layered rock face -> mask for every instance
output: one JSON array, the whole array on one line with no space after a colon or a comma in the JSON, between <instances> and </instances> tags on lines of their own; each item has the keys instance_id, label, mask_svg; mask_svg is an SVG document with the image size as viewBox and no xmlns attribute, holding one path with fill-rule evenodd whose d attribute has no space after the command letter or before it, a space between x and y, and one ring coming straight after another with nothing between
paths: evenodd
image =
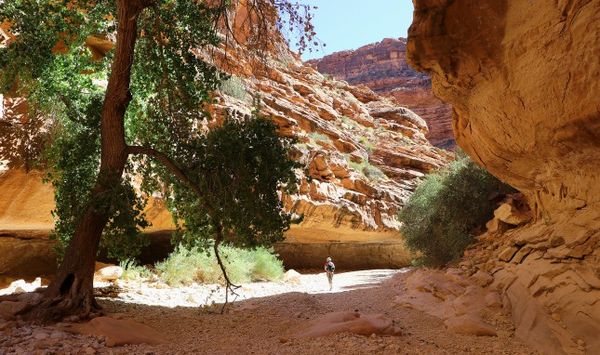
<instances>
[{"instance_id":1,"label":"layered rock face","mask_svg":"<svg viewBox=\"0 0 600 355\"><path fill-rule=\"evenodd\" d=\"M533 221L524 226L483 238L482 247L470 253L464 261L477 269L484 269L494 275L496 285L503 292L505 305L512 310L518 335L546 353L600 353L600 238L600 100L597 94L600 89L600 73L597 54L600 50L600 1L578 1L534 2L510 0L480 0L475 7L472 1L416 0L414 22L409 32L408 59L417 68L431 73L435 95L452 104L455 112L453 126L458 144L474 159L498 177L516 187L526 195L535 217Z\"/></svg>"},{"instance_id":2,"label":"layered rock face","mask_svg":"<svg viewBox=\"0 0 600 355\"><path fill-rule=\"evenodd\" d=\"M431 81L429 75L417 72L409 66L406 60L406 40L402 38L394 39L388 38L378 43L371 44L352 50L334 53L325 57L307 62L322 73L330 75L339 80L344 80L353 85L365 85L380 95L390 98L398 104L409 108L425 119L430 130L427 137L434 145L444 148L453 148L454 142L451 121L451 106L444 103L433 95L431 88Z\"/></svg>"},{"instance_id":3,"label":"layered rock face","mask_svg":"<svg viewBox=\"0 0 600 355\"><path fill-rule=\"evenodd\" d=\"M261 99L261 114L275 121L282 136L298 138L292 157L303 165L297 172L300 181L298 194L282 197L287 210L304 216L304 221L287 232L285 242L301 245L301 249L284 245L279 249L284 260L298 260L298 252L307 255L305 267L317 265L330 252L334 258L344 255L365 255L360 267L364 267L364 260L389 260L379 266L406 266L410 260L408 253L395 252L384 258L376 258L381 252L381 243L396 251L405 250L398 229L397 213L423 176L445 164L450 158L450 154L431 145L425 137L428 129L424 120L410 110L400 106L364 87L358 88L341 81L327 79L313 68L302 63L275 31L271 34L266 54L260 55L248 50L249 37L245 12L238 11L231 19L237 39L201 54L204 58L232 76L214 96L215 104L208 108L213 117L201 123L209 128L219 124L226 117L248 117L253 109L253 96ZM10 171L0 177L0 190L5 191L6 199L14 201L24 197L32 207L39 206L36 212L19 210L18 204L0 211L0 230L33 229L51 230L52 190L39 184L40 175L25 175L21 172ZM172 229L167 213L156 200L147 214L153 225L153 232ZM40 187L35 194L22 192L23 186L30 184ZM352 268L353 258L349 258L343 268ZM7 184L15 185L15 179L22 182L8 189Z\"/></svg>"}]
</instances>

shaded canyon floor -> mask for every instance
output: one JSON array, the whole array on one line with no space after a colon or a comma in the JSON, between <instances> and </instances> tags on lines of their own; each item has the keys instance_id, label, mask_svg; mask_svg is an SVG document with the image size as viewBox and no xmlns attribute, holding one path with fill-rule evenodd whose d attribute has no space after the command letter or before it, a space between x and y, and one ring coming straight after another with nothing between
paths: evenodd
<instances>
[{"instance_id":1,"label":"shaded canyon floor","mask_svg":"<svg viewBox=\"0 0 600 355\"><path fill-rule=\"evenodd\" d=\"M486 319L496 331L497 336L480 336L456 334L447 330L443 320L402 302L398 302L398 297L420 271L403 270L374 270L339 273L334 277L334 288L330 293L324 273L306 274L280 282L250 283L238 290L241 297L222 314L217 314L220 305L211 306L212 301L220 301L222 290L200 285L178 288L119 281L118 287L98 284L97 292L111 296L100 299L108 317L141 323L156 330L164 339L165 343L157 345L131 345L107 347L107 339L71 334L64 323L49 327L34 326L17 321L0 323L0 353L85 354L209 354L253 353L258 354L371 354L536 354L533 350L514 337L514 330L509 320L500 310L487 314ZM372 315L379 314L400 331L399 335L367 336L344 332L317 337L302 336L309 324L325 315L341 311Z\"/></svg>"}]
</instances>

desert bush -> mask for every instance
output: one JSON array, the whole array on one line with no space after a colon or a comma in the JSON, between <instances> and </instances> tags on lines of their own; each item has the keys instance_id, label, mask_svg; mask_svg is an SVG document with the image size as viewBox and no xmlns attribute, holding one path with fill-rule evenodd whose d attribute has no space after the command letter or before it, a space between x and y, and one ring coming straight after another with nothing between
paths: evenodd
<instances>
[{"instance_id":1,"label":"desert bush","mask_svg":"<svg viewBox=\"0 0 600 355\"><path fill-rule=\"evenodd\" d=\"M122 278L125 280L142 280L151 277L152 273L147 267L139 265L132 259L126 259L128 260L121 261L119 265L123 270Z\"/></svg>"},{"instance_id":2,"label":"desert bush","mask_svg":"<svg viewBox=\"0 0 600 355\"><path fill-rule=\"evenodd\" d=\"M329 142L331 139L326 135L321 133L315 132L309 133L309 138L313 141L320 141Z\"/></svg>"},{"instance_id":3,"label":"desert bush","mask_svg":"<svg viewBox=\"0 0 600 355\"><path fill-rule=\"evenodd\" d=\"M383 171L366 160L362 161L364 162L358 163L349 160L349 166L354 170L361 173L371 181L376 181L388 178Z\"/></svg>"},{"instance_id":4,"label":"desert bush","mask_svg":"<svg viewBox=\"0 0 600 355\"><path fill-rule=\"evenodd\" d=\"M274 255L274 254L263 248L260 248L255 250L253 254L254 258L253 259L254 263L253 265L252 274L255 280L277 280L282 278L284 269L283 266L283 262Z\"/></svg>"},{"instance_id":5,"label":"desert bush","mask_svg":"<svg viewBox=\"0 0 600 355\"><path fill-rule=\"evenodd\" d=\"M246 90L245 82L241 78L232 75L228 79L223 81L220 87L220 91L225 94L243 101L249 101L249 95Z\"/></svg>"},{"instance_id":6,"label":"desert bush","mask_svg":"<svg viewBox=\"0 0 600 355\"><path fill-rule=\"evenodd\" d=\"M447 169L428 175L421 183L400 213L399 218L402 223L401 232L404 237L408 247L419 255L417 263L429 266L439 267L461 257L465 249L474 239L473 231L492 218L495 205L491 198L498 193L507 193L515 190L503 183L473 162L468 158L463 156L454 161Z\"/></svg>"},{"instance_id":7,"label":"desert bush","mask_svg":"<svg viewBox=\"0 0 600 355\"><path fill-rule=\"evenodd\" d=\"M223 283L223 277L212 249L203 250L197 247L186 248L179 245L164 261L157 263L156 268L159 278L171 286L190 284L194 282L203 283ZM226 246L221 246L220 252L228 275L232 282L237 283L241 282L278 280L282 277L284 271L282 262L272 253L268 249L261 247L254 249L245 249Z\"/></svg>"},{"instance_id":8,"label":"desert bush","mask_svg":"<svg viewBox=\"0 0 600 355\"><path fill-rule=\"evenodd\" d=\"M384 172L377 167L370 164L367 164L362 170L365 176L371 180L376 181L387 178L387 177Z\"/></svg>"}]
</instances>

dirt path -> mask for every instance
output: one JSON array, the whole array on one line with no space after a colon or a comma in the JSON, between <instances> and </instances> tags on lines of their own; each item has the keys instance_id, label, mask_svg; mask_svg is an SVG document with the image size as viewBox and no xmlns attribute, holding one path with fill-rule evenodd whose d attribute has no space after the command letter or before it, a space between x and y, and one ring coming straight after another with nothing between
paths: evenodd
<instances>
[{"instance_id":1,"label":"dirt path","mask_svg":"<svg viewBox=\"0 0 600 355\"><path fill-rule=\"evenodd\" d=\"M180 307L171 309L113 302L105 302L106 307L114 312L126 313L133 319L151 326L167 336L173 343L152 348L155 353L224 354L238 353L251 354L455 354L529 354L536 353L514 338L509 322L498 324L498 337L480 337L459 335L448 333L441 320L418 311L399 307L393 303L396 290L387 287L390 277L403 277L404 270L370 270L336 274L334 281L334 290L329 293L325 274L302 275L300 286L279 285L288 293L252 298L236 303L226 315L208 314L197 309ZM310 320L330 312L358 310L363 313L381 313L394 320L403 330L404 335L397 337L367 337L349 334L341 334L313 339L295 339L296 331ZM267 292L279 293L283 290L267 284L253 284L242 291L254 295ZM138 347L141 354L150 348ZM135 349L130 347L125 352Z\"/></svg>"},{"instance_id":2,"label":"dirt path","mask_svg":"<svg viewBox=\"0 0 600 355\"><path fill-rule=\"evenodd\" d=\"M245 286L241 291L242 297L250 297L231 306L226 314L217 314L195 307L172 307L176 304L190 300L187 294L191 290L165 289L137 290L132 288L115 299L104 299L100 302L108 313L148 325L160 332L170 341L166 344L157 346L146 345L105 348L101 342L95 341L87 351L91 354L93 350L103 354L335 354L535 354L532 350L516 339L507 320L501 320L496 325L498 337L480 337L451 334L446 329L441 320L416 310L400 307L393 302L397 291L391 286L390 278L403 278L405 270L371 270L336 274L334 279L335 289L329 293L325 274L302 275L299 285L276 283L255 283ZM317 338L295 338L296 334L307 322L329 312L356 310L367 315L381 313L392 319L402 330L402 336L368 337L344 333ZM55 353L76 353L85 337L69 335L61 340L65 351ZM0 353L9 353L17 346L28 348L24 340L20 345L2 347ZM152 298L154 305L135 303Z\"/></svg>"}]
</instances>

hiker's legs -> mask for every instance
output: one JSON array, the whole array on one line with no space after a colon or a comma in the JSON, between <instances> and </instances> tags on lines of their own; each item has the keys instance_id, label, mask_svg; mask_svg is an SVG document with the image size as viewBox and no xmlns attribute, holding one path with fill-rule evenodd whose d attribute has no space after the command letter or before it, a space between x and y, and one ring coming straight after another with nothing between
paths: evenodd
<instances>
[{"instance_id":1,"label":"hiker's legs","mask_svg":"<svg viewBox=\"0 0 600 355\"><path fill-rule=\"evenodd\" d=\"M328 281L329 281L330 290L332 290L332 286L333 272L327 272Z\"/></svg>"}]
</instances>

